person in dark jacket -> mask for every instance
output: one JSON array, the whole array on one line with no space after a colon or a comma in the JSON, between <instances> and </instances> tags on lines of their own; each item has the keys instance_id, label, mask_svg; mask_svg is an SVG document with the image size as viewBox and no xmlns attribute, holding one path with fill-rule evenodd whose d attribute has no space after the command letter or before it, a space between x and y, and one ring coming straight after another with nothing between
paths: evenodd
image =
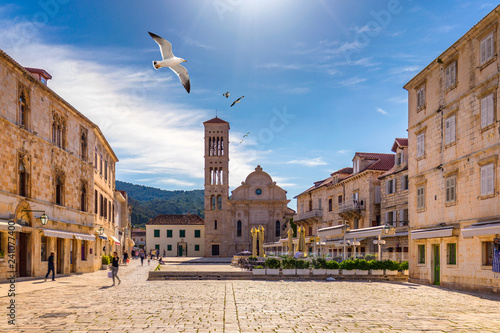
<instances>
[{"instance_id":1,"label":"person in dark jacket","mask_svg":"<svg viewBox=\"0 0 500 333\"><path fill-rule=\"evenodd\" d=\"M52 281L55 281L55 275L54 258L54 252L51 252L51 253L48 259L48 271L44 279L44 281L46 281L48 276L49 276L49 274L52 270Z\"/></svg>"},{"instance_id":2,"label":"person in dark jacket","mask_svg":"<svg viewBox=\"0 0 500 333\"><path fill-rule=\"evenodd\" d=\"M118 273L119 263L119 259L120 259L117 252L114 252L112 260L112 264L111 268L113 281L113 287L115 284L115 276L118 280L118 286L121 282L121 281L117 274Z\"/></svg>"}]
</instances>

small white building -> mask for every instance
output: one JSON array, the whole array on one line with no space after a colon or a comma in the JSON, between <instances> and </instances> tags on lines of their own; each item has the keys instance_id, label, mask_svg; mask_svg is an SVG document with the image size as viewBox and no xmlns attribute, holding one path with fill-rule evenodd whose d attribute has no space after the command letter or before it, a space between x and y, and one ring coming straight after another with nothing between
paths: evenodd
<instances>
[{"instance_id":1,"label":"small white building","mask_svg":"<svg viewBox=\"0 0 500 333\"><path fill-rule=\"evenodd\" d=\"M186 215L159 215L151 220L146 225L146 243L148 252L152 249L159 249L160 255L168 257L200 257L204 256L205 221L199 216L188 214Z\"/></svg>"}]
</instances>

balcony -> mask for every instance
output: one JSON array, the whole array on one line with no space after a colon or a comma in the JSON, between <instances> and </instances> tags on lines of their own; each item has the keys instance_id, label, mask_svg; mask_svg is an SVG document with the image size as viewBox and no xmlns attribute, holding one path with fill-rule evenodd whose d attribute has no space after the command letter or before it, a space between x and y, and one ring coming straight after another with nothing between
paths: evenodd
<instances>
[{"instance_id":1,"label":"balcony","mask_svg":"<svg viewBox=\"0 0 500 333\"><path fill-rule=\"evenodd\" d=\"M294 218L294 222L296 222L314 218L318 218L317 220L321 219L323 214L323 210L321 209L314 209L309 211L294 215L293 220Z\"/></svg>"},{"instance_id":2,"label":"balcony","mask_svg":"<svg viewBox=\"0 0 500 333\"><path fill-rule=\"evenodd\" d=\"M338 214L342 217L346 218L350 216L359 217L361 217L361 210L365 210L365 200L361 199L355 200L357 199L351 199L343 202L339 204Z\"/></svg>"}]
</instances>

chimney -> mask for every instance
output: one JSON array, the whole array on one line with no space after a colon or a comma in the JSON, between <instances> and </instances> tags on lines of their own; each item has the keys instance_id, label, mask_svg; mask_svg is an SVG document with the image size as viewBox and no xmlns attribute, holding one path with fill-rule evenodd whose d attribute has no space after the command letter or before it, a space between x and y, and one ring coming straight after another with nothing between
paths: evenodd
<instances>
[{"instance_id":1,"label":"chimney","mask_svg":"<svg viewBox=\"0 0 500 333\"><path fill-rule=\"evenodd\" d=\"M42 69L32 68L25 67L25 71L26 70L34 77L45 85L47 86L47 81L51 79L52 79L52 77L49 73Z\"/></svg>"}]
</instances>

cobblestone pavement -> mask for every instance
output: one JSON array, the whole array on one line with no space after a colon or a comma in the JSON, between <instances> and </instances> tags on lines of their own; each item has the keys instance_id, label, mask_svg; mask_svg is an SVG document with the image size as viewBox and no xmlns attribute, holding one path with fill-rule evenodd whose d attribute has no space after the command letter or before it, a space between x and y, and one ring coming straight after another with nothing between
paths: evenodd
<instances>
[{"instance_id":1,"label":"cobblestone pavement","mask_svg":"<svg viewBox=\"0 0 500 333\"><path fill-rule=\"evenodd\" d=\"M8 326L6 316L10 299L7 295L5 284L0 285L0 307L4 313L1 317L0 332L390 332L497 332L500 325L500 297L451 291L439 288L403 283L396 283L288 281L198 281L146 281L147 273L153 266L141 267L139 261L132 261L130 265L120 267L119 276L123 279L120 285L112 287L106 271L56 278L56 282L30 281L21 282L16 285L16 327Z\"/></svg>"}]
</instances>

